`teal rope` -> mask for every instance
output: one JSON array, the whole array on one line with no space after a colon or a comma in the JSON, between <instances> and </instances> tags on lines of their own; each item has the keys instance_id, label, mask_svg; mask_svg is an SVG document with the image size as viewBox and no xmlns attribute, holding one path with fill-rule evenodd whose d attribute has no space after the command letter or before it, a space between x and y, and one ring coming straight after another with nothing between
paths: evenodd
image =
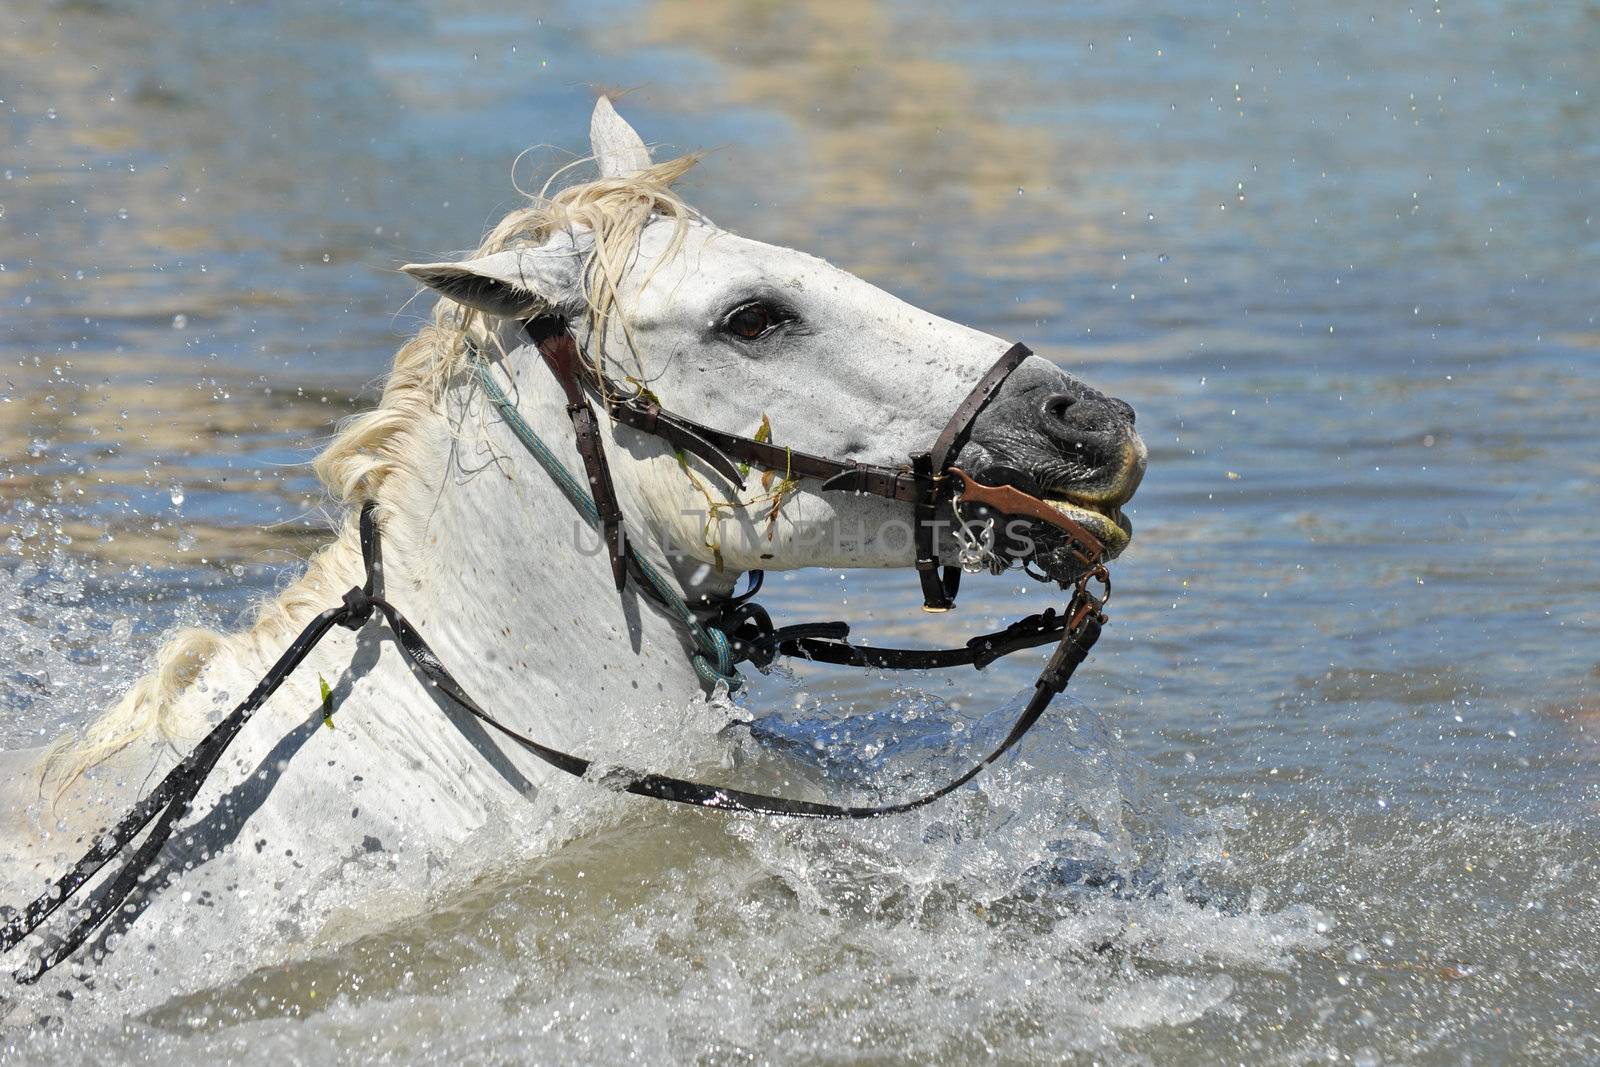
<instances>
[{"instance_id":1,"label":"teal rope","mask_svg":"<svg viewBox=\"0 0 1600 1067\"><path fill-rule=\"evenodd\" d=\"M640 574L650 585L661 601L690 633L699 649L690 657L696 673L709 687L722 680L732 692L742 688L743 679L734 665L731 643L723 630L702 624L664 575L636 553L632 555ZM570 503L593 529L599 527L599 513L594 501L578 480L532 429L492 375L489 363L479 357L475 362L485 393L509 429L557 486Z\"/></svg>"}]
</instances>

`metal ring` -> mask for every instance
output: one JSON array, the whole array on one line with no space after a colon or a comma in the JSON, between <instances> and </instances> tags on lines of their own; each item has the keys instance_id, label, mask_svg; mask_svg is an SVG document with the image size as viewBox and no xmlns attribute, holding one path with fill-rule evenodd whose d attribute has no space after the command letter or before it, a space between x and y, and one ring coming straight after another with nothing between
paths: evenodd
<instances>
[{"instance_id":1,"label":"metal ring","mask_svg":"<svg viewBox=\"0 0 1600 1067\"><path fill-rule=\"evenodd\" d=\"M1112 582L1108 571L1103 563L1096 565L1094 569L1087 577L1099 582L1102 586L1104 591L1102 596L1097 600L1097 610L1103 612L1106 606L1110 601L1112 594Z\"/></svg>"}]
</instances>

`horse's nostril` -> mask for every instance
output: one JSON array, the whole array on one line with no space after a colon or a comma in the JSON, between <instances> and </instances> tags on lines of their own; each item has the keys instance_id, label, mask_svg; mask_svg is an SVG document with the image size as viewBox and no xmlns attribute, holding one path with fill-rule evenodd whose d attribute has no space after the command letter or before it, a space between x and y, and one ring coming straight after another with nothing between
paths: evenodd
<instances>
[{"instance_id":1,"label":"horse's nostril","mask_svg":"<svg viewBox=\"0 0 1600 1067\"><path fill-rule=\"evenodd\" d=\"M1064 394L1054 394L1045 401L1043 407L1043 412L1046 417L1051 419L1060 420L1065 418L1070 408L1074 406L1077 401L1074 397Z\"/></svg>"}]
</instances>

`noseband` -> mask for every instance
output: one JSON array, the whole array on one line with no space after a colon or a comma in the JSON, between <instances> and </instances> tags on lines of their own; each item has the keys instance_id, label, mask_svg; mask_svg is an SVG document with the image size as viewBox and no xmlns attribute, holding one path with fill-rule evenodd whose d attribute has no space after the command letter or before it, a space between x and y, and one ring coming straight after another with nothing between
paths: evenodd
<instances>
[{"instance_id":1,"label":"noseband","mask_svg":"<svg viewBox=\"0 0 1600 1067\"><path fill-rule=\"evenodd\" d=\"M584 359L564 320L542 317L526 324L528 335L564 392L588 486L588 493L531 429L491 374L489 363L473 352L480 383L508 426L578 510L602 532L619 592L630 577L685 628L699 648L693 659L703 681L738 685L737 661L747 658L764 669L778 654L864 668L923 669L969 665L979 669L1016 650L1057 642L1026 705L1001 743L955 779L914 799L886 805L856 806L784 798L605 765L552 748L507 726L477 703L407 619L384 595L381 541L373 502L363 506L359 523L366 581L310 622L248 696L73 866L21 912L1 908L0 954L17 946L143 833L145 838L118 869L89 893L66 932L45 942L14 977L29 984L76 951L140 889L162 848L227 748L248 721L334 626L357 630L381 613L410 664L451 701L529 753L569 775L594 778L616 791L728 812L817 819L871 819L908 812L932 803L968 783L1018 743L1068 683L1099 637L1110 589L1102 544L1088 531L1037 498L1008 486L985 486L953 463L979 414L1012 372L1032 353L1022 344L1013 345L972 388L928 451L915 453L902 466L890 467L821 457L713 428L667 411L645 390L628 394ZM760 571L752 572L751 590L722 604L711 624L703 623L665 578L631 549L590 399L595 399L613 421L661 438L678 451L693 454L742 490L741 464L822 481L822 491L869 494L913 505L917 568L927 611L946 611L953 605L962 569L941 566L935 547L935 519L940 503L957 499L1048 524L1064 533L1070 550L1084 568L1064 612L1046 611L948 649L882 648L847 644L848 625L837 621L776 627L752 598L760 587ZM1098 598L1087 590L1091 579L1104 586Z\"/></svg>"}]
</instances>

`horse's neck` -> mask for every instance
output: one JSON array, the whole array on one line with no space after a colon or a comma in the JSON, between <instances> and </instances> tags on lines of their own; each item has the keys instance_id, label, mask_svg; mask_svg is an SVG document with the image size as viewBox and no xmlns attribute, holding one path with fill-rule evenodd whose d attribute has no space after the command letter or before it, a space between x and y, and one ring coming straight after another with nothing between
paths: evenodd
<instances>
[{"instance_id":1,"label":"horse's neck","mask_svg":"<svg viewBox=\"0 0 1600 1067\"><path fill-rule=\"evenodd\" d=\"M412 429L413 456L381 488L384 596L415 625L446 666L483 706L507 724L549 743L579 746L604 757L594 746L624 714L682 707L701 691L681 630L630 584L621 595L615 590L608 559L593 532L463 375L447 395L443 413ZM300 716L316 707L319 676L339 693L339 716L429 724L451 731L434 694L413 674L384 629L371 622L358 636L334 629L269 706ZM215 720L250 688L282 650L276 645L234 650L206 670L205 684L184 695L182 721ZM570 471L582 473L564 406L547 396L549 383L519 366L524 383L516 400L526 419ZM318 593L332 607L345 589L363 580L353 562Z\"/></svg>"},{"instance_id":2,"label":"horse's neck","mask_svg":"<svg viewBox=\"0 0 1600 1067\"><path fill-rule=\"evenodd\" d=\"M503 708L514 721L559 739L573 723L602 724L623 708L682 703L699 691L682 632L630 583L623 593L616 592L607 555L595 533L489 405L468 372L450 391L426 454L441 459L398 500L406 557L385 557L387 598L416 622L435 649L492 709ZM515 400L526 421L581 483L584 479L569 418L537 360L515 360ZM533 718L504 700L514 696L548 714ZM635 548L648 552L652 546L641 538Z\"/></svg>"},{"instance_id":3,"label":"horse's neck","mask_svg":"<svg viewBox=\"0 0 1600 1067\"><path fill-rule=\"evenodd\" d=\"M567 501L492 413L484 414L463 384L444 409L464 418L431 417L411 434L415 454L379 490L386 598L411 620L450 671L495 718L541 741L610 762L651 762L626 739L664 736L641 725L660 713L676 723L701 690L678 627L632 587L618 595L605 554ZM247 819L251 841L292 842L292 857L307 836L326 835L329 856L362 833L390 848L462 840L555 773L468 718L412 672L386 627L374 619L355 633L335 627L240 734L197 807L227 814L203 839L205 848L232 840ZM256 685L291 638L230 638L178 700L172 718L191 739L167 746L153 732L100 767L57 809L33 791L0 799L34 812L15 832L0 826L0 861L14 848L58 850L63 861L79 839L59 832L39 847L42 831L53 826L91 831L117 818L130 790L142 790ZM332 607L363 575L353 552L342 550L296 588L318 607ZM573 472L581 471L563 406L525 396L518 401L528 420ZM323 729L323 682L332 692L333 730Z\"/></svg>"}]
</instances>

